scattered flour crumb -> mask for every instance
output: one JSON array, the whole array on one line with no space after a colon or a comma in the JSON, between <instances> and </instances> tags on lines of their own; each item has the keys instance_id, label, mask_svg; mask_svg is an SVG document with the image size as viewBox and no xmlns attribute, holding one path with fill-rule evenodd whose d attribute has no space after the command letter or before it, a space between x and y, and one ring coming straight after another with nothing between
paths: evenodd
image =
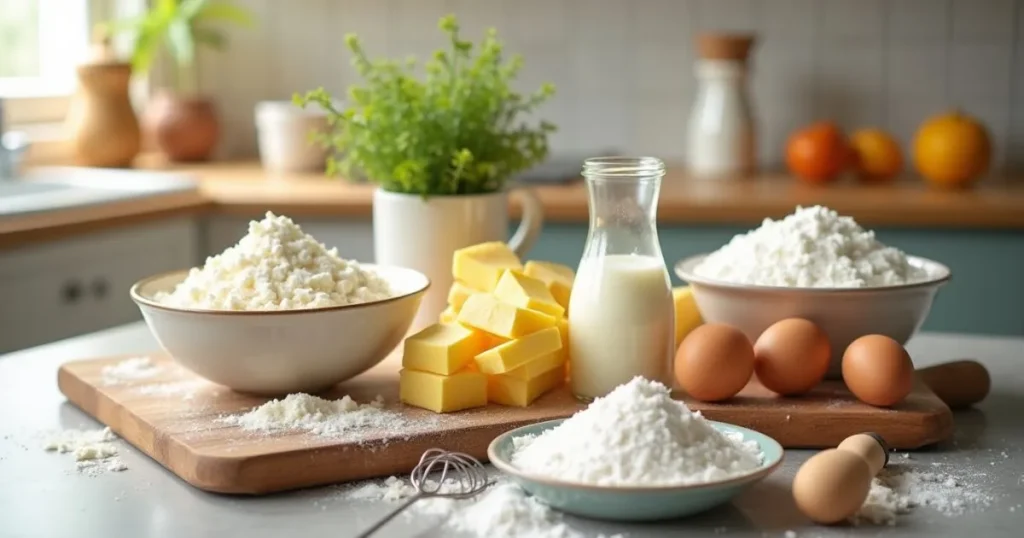
<instances>
[{"instance_id":1,"label":"scattered flour crumb","mask_svg":"<svg viewBox=\"0 0 1024 538\"><path fill-rule=\"evenodd\" d=\"M964 484L961 479L945 474L930 472L923 472L906 469L883 469L873 481L868 497L861 509L851 520L856 524L896 525L897 516L909 512L914 508L923 506L931 508L946 516L954 516L989 506L995 499L977 486Z\"/></svg>"},{"instance_id":2,"label":"scattered flour crumb","mask_svg":"<svg viewBox=\"0 0 1024 538\"><path fill-rule=\"evenodd\" d=\"M384 403L381 395L368 404L359 404L347 395L337 400L329 400L303 393L295 393L280 399L274 399L243 414L224 416L216 420L220 422L240 427L245 430L267 432L298 430L324 437L336 437L358 430L378 430L394 432L408 426L410 421L399 414L383 409ZM427 419L416 421L422 424Z\"/></svg>"},{"instance_id":3,"label":"scattered flour crumb","mask_svg":"<svg viewBox=\"0 0 1024 538\"><path fill-rule=\"evenodd\" d=\"M143 385L139 387L134 391L141 395L158 396L179 396L184 400L190 400L194 398L197 390L208 383L202 380L188 380L182 381Z\"/></svg>"},{"instance_id":4,"label":"scattered flour crumb","mask_svg":"<svg viewBox=\"0 0 1024 538\"><path fill-rule=\"evenodd\" d=\"M100 430L64 430L49 438L43 445L44 450L62 453L72 453L76 461L76 469L91 476L95 476L105 470L119 472L128 468L120 459L115 457L118 453L118 449L114 442L117 438L108 427Z\"/></svg>"},{"instance_id":5,"label":"scattered flour crumb","mask_svg":"<svg viewBox=\"0 0 1024 538\"><path fill-rule=\"evenodd\" d=\"M756 442L743 442L742 435L720 432L698 413L691 412L683 402L672 399L668 388L660 383L637 377L591 404L556 427L540 434L514 438L513 464L526 472L577 483L600 485L678 485L704 483L726 479L747 473L759 467L762 456Z\"/></svg>"},{"instance_id":6,"label":"scattered flour crumb","mask_svg":"<svg viewBox=\"0 0 1024 538\"><path fill-rule=\"evenodd\" d=\"M464 509L454 512L445 524L451 528L479 538L584 538L583 534L569 527L562 519L561 515L526 494L516 485L508 483L497 486L480 500Z\"/></svg>"},{"instance_id":7,"label":"scattered flour crumb","mask_svg":"<svg viewBox=\"0 0 1024 538\"><path fill-rule=\"evenodd\" d=\"M128 382L136 381L152 377L160 373L161 367L153 363L149 357L136 357L123 360L115 364L106 366L102 368L101 373L104 385L116 385Z\"/></svg>"}]
</instances>

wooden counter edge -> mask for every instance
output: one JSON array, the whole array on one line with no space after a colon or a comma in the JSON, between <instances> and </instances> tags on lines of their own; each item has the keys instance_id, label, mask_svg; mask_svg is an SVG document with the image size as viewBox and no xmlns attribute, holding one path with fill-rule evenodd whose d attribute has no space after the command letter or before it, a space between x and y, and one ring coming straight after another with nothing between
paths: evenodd
<instances>
[{"instance_id":1,"label":"wooden counter edge","mask_svg":"<svg viewBox=\"0 0 1024 538\"><path fill-rule=\"evenodd\" d=\"M132 199L15 217L8 221L0 220L0 249L8 249L90 233L167 218L201 213L213 207L213 203L197 191L164 194L138 199Z\"/></svg>"}]
</instances>

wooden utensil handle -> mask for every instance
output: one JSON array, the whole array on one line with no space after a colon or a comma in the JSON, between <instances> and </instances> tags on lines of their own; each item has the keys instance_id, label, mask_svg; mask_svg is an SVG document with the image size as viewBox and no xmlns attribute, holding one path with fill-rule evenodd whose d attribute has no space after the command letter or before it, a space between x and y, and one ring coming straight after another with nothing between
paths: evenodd
<instances>
[{"instance_id":1,"label":"wooden utensil handle","mask_svg":"<svg viewBox=\"0 0 1024 538\"><path fill-rule=\"evenodd\" d=\"M938 397L952 409L958 409L968 407L983 400L987 395L991 386L990 376L985 366L975 360L959 360L932 366L917 370L918 375L932 390Z\"/></svg>"}]
</instances>

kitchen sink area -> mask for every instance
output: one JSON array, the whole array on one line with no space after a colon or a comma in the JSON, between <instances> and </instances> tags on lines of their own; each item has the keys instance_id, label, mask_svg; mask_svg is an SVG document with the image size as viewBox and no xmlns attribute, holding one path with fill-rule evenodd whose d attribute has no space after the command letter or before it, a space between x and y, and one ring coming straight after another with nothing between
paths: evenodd
<instances>
[{"instance_id":1,"label":"kitchen sink area","mask_svg":"<svg viewBox=\"0 0 1024 538\"><path fill-rule=\"evenodd\" d=\"M104 204L197 190L197 182L188 174L170 172L53 166L32 168L19 177L0 182L0 219L69 208Z\"/></svg>"}]
</instances>

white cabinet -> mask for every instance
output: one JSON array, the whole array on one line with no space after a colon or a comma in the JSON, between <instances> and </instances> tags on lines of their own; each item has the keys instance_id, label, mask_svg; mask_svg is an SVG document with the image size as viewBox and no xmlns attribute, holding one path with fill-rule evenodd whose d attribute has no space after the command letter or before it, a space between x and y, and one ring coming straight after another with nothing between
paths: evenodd
<instances>
[{"instance_id":1,"label":"white cabinet","mask_svg":"<svg viewBox=\"0 0 1024 538\"><path fill-rule=\"evenodd\" d=\"M183 217L73 237L68 239L0 251L0 353L28 347L141 319L139 311L128 295L129 287L144 276L194 266L199 257L198 227L194 219Z\"/></svg>"},{"instance_id":2,"label":"white cabinet","mask_svg":"<svg viewBox=\"0 0 1024 538\"><path fill-rule=\"evenodd\" d=\"M304 231L329 247L338 247L338 253L342 258L355 260L368 263L373 261L373 248L372 225L369 217L363 219L345 218L307 218L299 216L292 218ZM258 216L251 218L228 216L212 216L207 220L206 237L204 248L206 255L216 254L231 246L247 233L248 224L251 220L263 218Z\"/></svg>"}]
</instances>

